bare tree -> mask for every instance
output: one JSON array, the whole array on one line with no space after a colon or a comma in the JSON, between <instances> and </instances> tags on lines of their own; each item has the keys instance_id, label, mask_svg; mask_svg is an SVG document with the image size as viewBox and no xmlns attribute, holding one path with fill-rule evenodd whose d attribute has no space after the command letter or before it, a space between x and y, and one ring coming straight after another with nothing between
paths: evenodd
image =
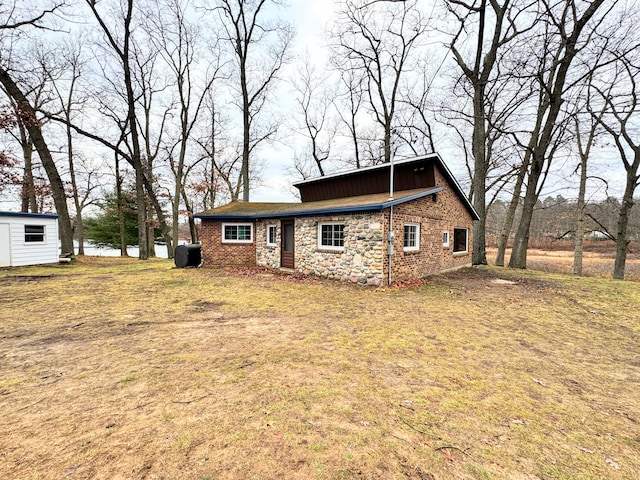
<instances>
[{"instance_id":1,"label":"bare tree","mask_svg":"<svg viewBox=\"0 0 640 480\"><path fill-rule=\"evenodd\" d=\"M586 201L589 160L591 156L591 151L599 135L598 118L601 120L605 110L603 108L599 113L592 115L582 115L578 112L573 118L579 163L574 172L579 172L579 184L577 201L576 206L576 220L574 234L574 250L573 275L582 276L583 268L583 248L585 231L587 202ZM591 111L590 98L591 88L586 88L586 109Z\"/></svg>"},{"instance_id":2,"label":"bare tree","mask_svg":"<svg viewBox=\"0 0 640 480\"><path fill-rule=\"evenodd\" d=\"M487 96L487 91L490 87L500 54L514 38L530 28L527 24L517 26L523 23L519 18L529 5L517 6L510 0L475 0L470 3L457 0L452 0L447 3L448 10L458 21L459 27L450 45L456 63L462 72L465 81L469 83L473 110L472 123L473 129L471 151L473 159L472 192L473 205L480 218L474 225L472 264L487 264L486 253L486 203L487 179L492 152L489 150L493 144L487 130L487 123L491 121L486 110L490 107ZM470 60L465 59L464 52L461 48L464 38L462 34L472 29L475 34L474 54ZM477 26L472 25L477 21Z\"/></svg>"},{"instance_id":3,"label":"bare tree","mask_svg":"<svg viewBox=\"0 0 640 480\"><path fill-rule=\"evenodd\" d=\"M634 203L634 194L640 183L640 142L637 136L637 129L640 124L640 93L637 89L640 85L640 58L637 54L640 44L636 44L622 52L618 51L610 52L615 57L615 62L607 71L607 81L605 85L594 84L593 88L598 92L606 109L605 113L594 114L594 119L607 133L614 143L623 167L626 173L624 190L617 223L616 242L616 255L613 275L614 279L624 279L627 253L629 241L628 231L630 214Z\"/></svg>"},{"instance_id":4,"label":"bare tree","mask_svg":"<svg viewBox=\"0 0 640 480\"><path fill-rule=\"evenodd\" d=\"M345 93L338 94L334 102L337 111L343 125L347 128L350 141L353 147L353 163L356 169L363 167L363 162L360 143L360 137L357 119L358 115L361 110L364 99L363 85L364 79L360 73L348 68L340 73L340 81Z\"/></svg>"},{"instance_id":5,"label":"bare tree","mask_svg":"<svg viewBox=\"0 0 640 480\"><path fill-rule=\"evenodd\" d=\"M552 4L546 1L540 2L544 8L539 23L543 29L541 36L542 44L531 43L530 58L538 62L533 71L533 78L537 80L541 94L539 103L536 107L536 125L540 125L539 131L535 130L528 147L531 153L525 194L522 213L515 236L509 267L514 268L526 268L526 261L531 220L545 174L545 165L549 165L553 156L554 135L558 134L558 121L564 101L565 91L578 80L571 77L571 68L576 57L588 40L584 33L593 22L592 31L600 24L604 15L597 19L596 14L605 2L601 0L594 0L581 12L575 0L568 0L559 4Z\"/></svg>"},{"instance_id":6,"label":"bare tree","mask_svg":"<svg viewBox=\"0 0 640 480\"><path fill-rule=\"evenodd\" d=\"M174 104L170 101L162 101L169 87L170 80L162 72L166 66L161 60L161 50L154 40L156 33L140 27L136 36L132 38L133 74L135 88L138 93L137 109L139 113L136 118L141 138L142 159L147 197L147 239L149 256L155 256L155 248L154 229L159 226L167 247L168 258L173 258L173 247L171 227L166 221L164 211L157 197L162 190L157 172L157 163L163 144L166 140L167 126ZM157 222L152 218L152 211L155 211ZM144 17L152 16L145 10Z\"/></svg>"},{"instance_id":7,"label":"bare tree","mask_svg":"<svg viewBox=\"0 0 640 480\"><path fill-rule=\"evenodd\" d=\"M331 86L327 86L327 76L321 75L306 61L298 73L297 80L293 81L294 90L297 94L296 103L303 120L303 134L308 140L308 148L302 156L295 159L295 168L304 179L313 175L312 171L324 177L326 171L326 163L330 156L332 144L337 133L337 124L331 117L331 111L334 105L335 94L330 92Z\"/></svg>"},{"instance_id":8,"label":"bare tree","mask_svg":"<svg viewBox=\"0 0 640 480\"><path fill-rule=\"evenodd\" d=\"M36 188L34 180L34 169L33 160L34 146L27 128L20 120L19 112L15 102L11 101L12 114L16 121L12 123L12 128L5 129L17 142L21 146L23 165L23 173L21 183L21 212L38 212L38 208L36 196ZM34 105L39 105L38 95L36 94L34 98Z\"/></svg>"},{"instance_id":9,"label":"bare tree","mask_svg":"<svg viewBox=\"0 0 640 480\"><path fill-rule=\"evenodd\" d=\"M82 107L82 100L76 99L77 93L77 85L85 66L85 60L82 49L83 41L80 37L77 42L59 46L62 65L58 66L49 65L46 58L41 58L42 68L47 74L53 90L59 104L60 114L66 121L65 126L67 162L69 169L69 175L71 183L71 192L75 209L74 231L78 241L78 255L84 255L84 242L83 209L90 202L88 195L93 188L90 183L82 196L81 195L76 174L76 153L74 149L74 138L71 123L76 111ZM56 75L56 70L62 71ZM89 183L91 177L96 175L89 175Z\"/></svg>"},{"instance_id":10,"label":"bare tree","mask_svg":"<svg viewBox=\"0 0 640 480\"><path fill-rule=\"evenodd\" d=\"M21 87L10 64L11 56L4 53L0 67L0 83L8 97L14 102L20 121L25 127L37 152L48 177L55 206L58 217L62 256L73 257L73 232L69 213L66 202L66 194L63 182L42 131L42 126L36 114L36 109ZM57 3L51 2L43 8L32 10L21 5L16 2L9 2L7 10L0 11L0 34L1 48L5 49L4 40L9 40L9 44L16 40L16 36L26 29L33 28L49 28L43 23L45 18L64 6L62 2Z\"/></svg>"},{"instance_id":11,"label":"bare tree","mask_svg":"<svg viewBox=\"0 0 640 480\"><path fill-rule=\"evenodd\" d=\"M70 217L66 202L66 194L63 183L50 150L46 142L35 110L20 88L13 80L7 70L0 66L0 82L9 96L15 101L20 115L20 122L24 124L40 157L43 166L48 176L58 218L61 243L61 256L70 257L74 256L73 239L73 231L71 225Z\"/></svg>"},{"instance_id":12,"label":"bare tree","mask_svg":"<svg viewBox=\"0 0 640 480\"><path fill-rule=\"evenodd\" d=\"M147 260L148 256L147 206L145 199L145 170L142 160L142 152L140 142L138 120L136 110L136 103L137 97L134 86L132 58L132 38L134 14L134 0L123 0L123 9L119 14L121 18L108 18L98 10L99 3L94 0L85 0L85 1L103 33L107 46L120 63L122 77L121 79L126 99L126 130L130 136L131 154L126 156L127 160L131 163L135 173L135 181L139 246L139 258Z\"/></svg>"},{"instance_id":13,"label":"bare tree","mask_svg":"<svg viewBox=\"0 0 640 480\"><path fill-rule=\"evenodd\" d=\"M225 134L225 129L223 125L227 124L228 120L219 109L214 95L210 91L207 95L203 108L206 116L205 121L206 127L203 133L197 140L202 152L201 158L204 164L203 178L198 184L198 189L205 193L203 202L207 208L213 208L218 200L224 197L220 184L225 185L230 201L238 201L242 187L242 176L241 172L242 154L241 148L234 148Z\"/></svg>"},{"instance_id":14,"label":"bare tree","mask_svg":"<svg viewBox=\"0 0 640 480\"><path fill-rule=\"evenodd\" d=\"M341 70L349 69L359 72L352 78L363 78L368 107L373 117L382 130L383 153L381 161L390 162L392 153L392 132L396 124L396 110L398 106L402 79L408 70L412 70L416 62L412 54L418 44L420 38L427 29L427 22L417 4L417 0L401 2L397 5L386 5L387 2L369 2L361 0L347 0L339 13L340 19L333 34L334 66Z\"/></svg>"},{"instance_id":15,"label":"bare tree","mask_svg":"<svg viewBox=\"0 0 640 480\"><path fill-rule=\"evenodd\" d=\"M283 66L288 60L288 53L294 30L288 23L280 20L270 20L268 16L268 8L283 5L279 0L218 0L225 35L225 39L232 48L236 59L237 89L240 95L239 107L242 115L242 130L243 134L241 164L242 201L250 201L250 160L252 151L262 142L272 137L277 132L277 123L270 123L259 129L258 120L269 99L270 90L274 85Z\"/></svg>"},{"instance_id":16,"label":"bare tree","mask_svg":"<svg viewBox=\"0 0 640 480\"><path fill-rule=\"evenodd\" d=\"M202 110L203 104L213 85L220 75L221 65L220 53L215 45L211 50L211 55L206 55L211 59L204 73L198 72L199 47L196 40L202 35L198 28L187 20L189 5L188 0L168 0L160 4L156 13L151 38L156 45L171 73L171 89L176 91L179 120L177 139L169 146L168 157L174 180L174 189L172 197L173 241L174 246L178 244L180 204L182 200L187 211L192 241L197 241L197 232L190 204L185 191L187 175L191 168L187 163L193 132Z\"/></svg>"},{"instance_id":17,"label":"bare tree","mask_svg":"<svg viewBox=\"0 0 640 480\"><path fill-rule=\"evenodd\" d=\"M433 121L432 116L434 109L429 100L434 73L430 71L431 67L430 62L423 59L418 64L414 81L407 86L406 91L402 92L399 101L405 108L399 109L398 114L396 132L397 137L408 147L412 154L416 156L436 152L432 125Z\"/></svg>"}]
</instances>

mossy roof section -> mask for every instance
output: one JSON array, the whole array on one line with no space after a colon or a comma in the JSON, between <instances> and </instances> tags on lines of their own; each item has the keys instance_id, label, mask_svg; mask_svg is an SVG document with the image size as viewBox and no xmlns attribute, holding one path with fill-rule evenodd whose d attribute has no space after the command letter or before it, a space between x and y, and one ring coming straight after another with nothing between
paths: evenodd
<instances>
[{"instance_id":1,"label":"mossy roof section","mask_svg":"<svg viewBox=\"0 0 640 480\"><path fill-rule=\"evenodd\" d=\"M394 192L394 198L390 201L388 193L366 195L303 203L297 202L282 203L264 202L240 202L236 201L195 215L196 218L211 219L246 219L267 218L324 214L359 211L373 211L378 210L440 192L444 187L435 187L426 189L418 189Z\"/></svg>"}]
</instances>

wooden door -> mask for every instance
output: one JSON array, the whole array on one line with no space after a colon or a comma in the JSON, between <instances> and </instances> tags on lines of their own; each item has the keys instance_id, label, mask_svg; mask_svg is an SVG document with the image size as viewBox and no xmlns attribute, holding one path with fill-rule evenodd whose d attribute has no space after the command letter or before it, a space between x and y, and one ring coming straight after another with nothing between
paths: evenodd
<instances>
[{"instance_id":1,"label":"wooden door","mask_svg":"<svg viewBox=\"0 0 640 480\"><path fill-rule=\"evenodd\" d=\"M293 219L281 220L281 268L295 268L294 261L294 253L295 248L294 233L295 232Z\"/></svg>"}]
</instances>

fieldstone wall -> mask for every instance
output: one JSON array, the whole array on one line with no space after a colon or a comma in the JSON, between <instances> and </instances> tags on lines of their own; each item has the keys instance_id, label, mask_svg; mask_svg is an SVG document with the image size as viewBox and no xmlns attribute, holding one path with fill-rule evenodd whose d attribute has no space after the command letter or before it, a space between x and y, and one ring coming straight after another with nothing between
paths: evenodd
<instances>
[{"instance_id":1,"label":"fieldstone wall","mask_svg":"<svg viewBox=\"0 0 640 480\"><path fill-rule=\"evenodd\" d=\"M256 223L256 234L255 238L256 242L256 264L258 265L276 269L280 267L281 253L280 255L281 233L280 220L258 220ZM267 226L276 226L277 236L276 246L267 246Z\"/></svg>"},{"instance_id":2,"label":"fieldstone wall","mask_svg":"<svg viewBox=\"0 0 640 480\"><path fill-rule=\"evenodd\" d=\"M375 212L349 215L318 217L305 217L297 218L295 222L295 261L296 271L306 274L312 274L328 278L371 285L379 285L383 283L383 253L382 249L383 225L383 215ZM318 249L318 224L324 222L335 222L344 223L344 251L340 252Z\"/></svg>"}]
</instances>

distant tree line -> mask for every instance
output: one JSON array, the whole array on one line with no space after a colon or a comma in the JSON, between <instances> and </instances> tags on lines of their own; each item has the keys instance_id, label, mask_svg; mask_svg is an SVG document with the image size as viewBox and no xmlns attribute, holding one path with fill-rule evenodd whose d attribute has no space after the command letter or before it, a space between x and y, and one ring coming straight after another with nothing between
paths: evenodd
<instances>
[{"instance_id":1,"label":"distant tree line","mask_svg":"<svg viewBox=\"0 0 640 480\"><path fill-rule=\"evenodd\" d=\"M531 226L531 243L539 245L552 245L555 241L566 240L573 240L579 236L594 240L615 242L616 236L617 220L621 207L620 200L614 197L609 197L601 201L589 203L584 209L585 220L580 231L576 231L576 221L579 211L579 203L575 200L567 200L561 194L554 197L550 196L538 201L534 210ZM509 206L508 202L501 200L495 200L488 210L487 221L487 232L488 242L490 246L496 247L500 233L503 229ZM629 218L628 235L630 241L640 245L640 199L635 199Z\"/></svg>"}]
</instances>

